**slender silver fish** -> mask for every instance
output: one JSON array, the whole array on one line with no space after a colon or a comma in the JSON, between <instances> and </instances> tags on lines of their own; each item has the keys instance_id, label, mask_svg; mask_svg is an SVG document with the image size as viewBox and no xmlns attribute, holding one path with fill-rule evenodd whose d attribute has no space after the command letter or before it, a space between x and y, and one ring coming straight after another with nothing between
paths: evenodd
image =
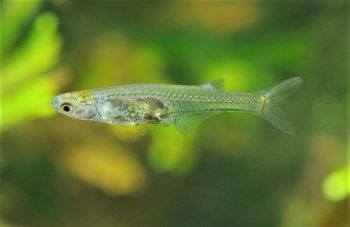
<instances>
[{"instance_id":1,"label":"slender silver fish","mask_svg":"<svg viewBox=\"0 0 350 227\"><path fill-rule=\"evenodd\" d=\"M223 80L217 80L198 86L154 84L125 85L102 89L86 90L62 94L54 98L52 103L55 110L70 117L82 120L90 120L119 125L134 125L146 123L159 124L174 124L178 130L186 134L191 132L203 121L213 116L223 112L240 111L252 113L259 115L267 120L284 132L289 134L293 134L294 130L290 123L284 118L280 104L293 92L302 84L302 78L298 77L294 77L279 84L272 88L257 92L251 93L247 93L227 92L222 90Z\"/></svg>"}]
</instances>

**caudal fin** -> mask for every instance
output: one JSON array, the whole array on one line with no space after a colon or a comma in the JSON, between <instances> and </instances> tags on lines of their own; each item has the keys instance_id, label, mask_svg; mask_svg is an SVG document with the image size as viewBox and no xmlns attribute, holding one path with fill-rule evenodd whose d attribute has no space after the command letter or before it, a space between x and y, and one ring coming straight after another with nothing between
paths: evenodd
<instances>
[{"instance_id":1,"label":"caudal fin","mask_svg":"<svg viewBox=\"0 0 350 227\"><path fill-rule=\"evenodd\" d=\"M283 82L272 88L266 90L262 92L262 97L261 95L262 102L262 106L260 114L267 120L279 129L284 132L288 134L294 134L295 132L292 125L288 121L284 116L283 112L281 108L281 103L291 94L298 89L298 88L303 82L302 78L298 77L294 77Z\"/></svg>"}]
</instances>

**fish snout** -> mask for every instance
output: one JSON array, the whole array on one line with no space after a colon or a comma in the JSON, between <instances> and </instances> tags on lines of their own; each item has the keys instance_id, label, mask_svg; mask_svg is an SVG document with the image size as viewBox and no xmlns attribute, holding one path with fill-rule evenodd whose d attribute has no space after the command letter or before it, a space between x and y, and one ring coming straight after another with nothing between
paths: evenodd
<instances>
[{"instance_id":1,"label":"fish snout","mask_svg":"<svg viewBox=\"0 0 350 227\"><path fill-rule=\"evenodd\" d=\"M53 108L54 108L57 112L61 103L60 98L57 96L55 97L51 100L51 104Z\"/></svg>"}]
</instances>

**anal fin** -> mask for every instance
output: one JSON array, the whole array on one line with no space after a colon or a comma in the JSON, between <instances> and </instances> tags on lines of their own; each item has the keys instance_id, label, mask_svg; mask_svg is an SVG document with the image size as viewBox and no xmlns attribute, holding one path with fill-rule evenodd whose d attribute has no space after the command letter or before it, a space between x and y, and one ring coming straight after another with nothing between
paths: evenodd
<instances>
[{"instance_id":1,"label":"anal fin","mask_svg":"<svg viewBox=\"0 0 350 227\"><path fill-rule=\"evenodd\" d=\"M210 112L205 112L187 113L183 113L177 114L174 118L173 122L176 128L181 132L185 134L189 134L195 130L202 122L222 112L223 111L212 111Z\"/></svg>"}]
</instances>

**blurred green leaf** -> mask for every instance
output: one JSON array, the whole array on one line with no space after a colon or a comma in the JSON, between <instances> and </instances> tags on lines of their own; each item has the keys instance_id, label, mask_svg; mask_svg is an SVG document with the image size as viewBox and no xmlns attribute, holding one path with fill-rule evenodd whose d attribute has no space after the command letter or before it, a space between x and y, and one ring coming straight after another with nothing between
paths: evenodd
<instances>
[{"instance_id":1,"label":"blurred green leaf","mask_svg":"<svg viewBox=\"0 0 350 227\"><path fill-rule=\"evenodd\" d=\"M62 44L62 37L57 33L58 19L53 13L43 13L35 19L34 25L28 37L14 52L10 57L5 60L3 68L3 89L13 89L16 84L32 78L43 72L49 70L58 60L59 54Z\"/></svg>"},{"instance_id":2,"label":"blurred green leaf","mask_svg":"<svg viewBox=\"0 0 350 227\"><path fill-rule=\"evenodd\" d=\"M323 191L327 199L328 199L335 202L338 201L342 200L350 194L350 166L348 166L337 170L332 173L324 179L323 184Z\"/></svg>"},{"instance_id":3,"label":"blurred green leaf","mask_svg":"<svg viewBox=\"0 0 350 227\"><path fill-rule=\"evenodd\" d=\"M1 79L1 98L2 118L0 124L0 129L2 130L9 127L14 124L36 117L48 116L53 112L51 106L50 101L55 92L55 85L48 72L57 62L59 57L59 53L62 46L62 37L57 33L58 19L54 14L47 12L40 15L36 18L27 38L15 48L9 57L2 62Z\"/></svg>"},{"instance_id":4,"label":"blurred green leaf","mask_svg":"<svg viewBox=\"0 0 350 227\"><path fill-rule=\"evenodd\" d=\"M185 135L181 133L174 127L154 127L151 132L153 139L152 143L148 149L148 160L153 169L160 172L169 172L175 174L185 174L189 172L193 167L196 162L196 158L197 154L193 144L194 135Z\"/></svg>"},{"instance_id":5,"label":"blurred green leaf","mask_svg":"<svg viewBox=\"0 0 350 227\"><path fill-rule=\"evenodd\" d=\"M0 128L6 128L12 125L31 118L36 117L42 117L54 113L50 105L52 96L54 94L55 88L53 81L48 78L48 74L39 78L33 79L30 83L26 83L21 86L20 87L19 91L9 95L4 94L2 98L2 120L0 123Z\"/></svg>"},{"instance_id":6,"label":"blurred green leaf","mask_svg":"<svg viewBox=\"0 0 350 227\"><path fill-rule=\"evenodd\" d=\"M18 38L22 29L28 21L35 13L38 9L41 4L42 0L19 1L13 0L6 0L1 3L1 20L3 21L1 24L1 38L0 55L2 59L4 53Z\"/></svg>"},{"instance_id":7,"label":"blurred green leaf","mask_svg":"<svg viewBox=\"0 0 350 227\"><path fill-rule=\"evenodd\" d=\"M252 85L259 83L260 78L264 77L265 72L260 70L260 71L254 66L248 62L243 60L240 60L236 58L232 58L230 59L225 59L208 65L208 71L204 76L206 81L209 81L220 78L224 79L225 83L225 86L228 91L242 91L246 92L252 89Z\"/></svg>"},{"instance_id":8,"label":"blurred green leaf","mask_svg":"<svg viewBox=\"0 0 350 227\"><path fill-rule=\"evenodd\" d=\"M79 88L91 88L97 86L101 87L105 86L106 87L119 84L150 82L164 82L163 73L164 61L160 53L155 46L149 45L141 45L130 40L124 35L117 32L106 32L108 33L101 34L100 37L91 44L88 51L82 58L87 58L88 65L82 64L75 67L79 68L83 72L78 83Z\"/></svg>"}]
</instances>

